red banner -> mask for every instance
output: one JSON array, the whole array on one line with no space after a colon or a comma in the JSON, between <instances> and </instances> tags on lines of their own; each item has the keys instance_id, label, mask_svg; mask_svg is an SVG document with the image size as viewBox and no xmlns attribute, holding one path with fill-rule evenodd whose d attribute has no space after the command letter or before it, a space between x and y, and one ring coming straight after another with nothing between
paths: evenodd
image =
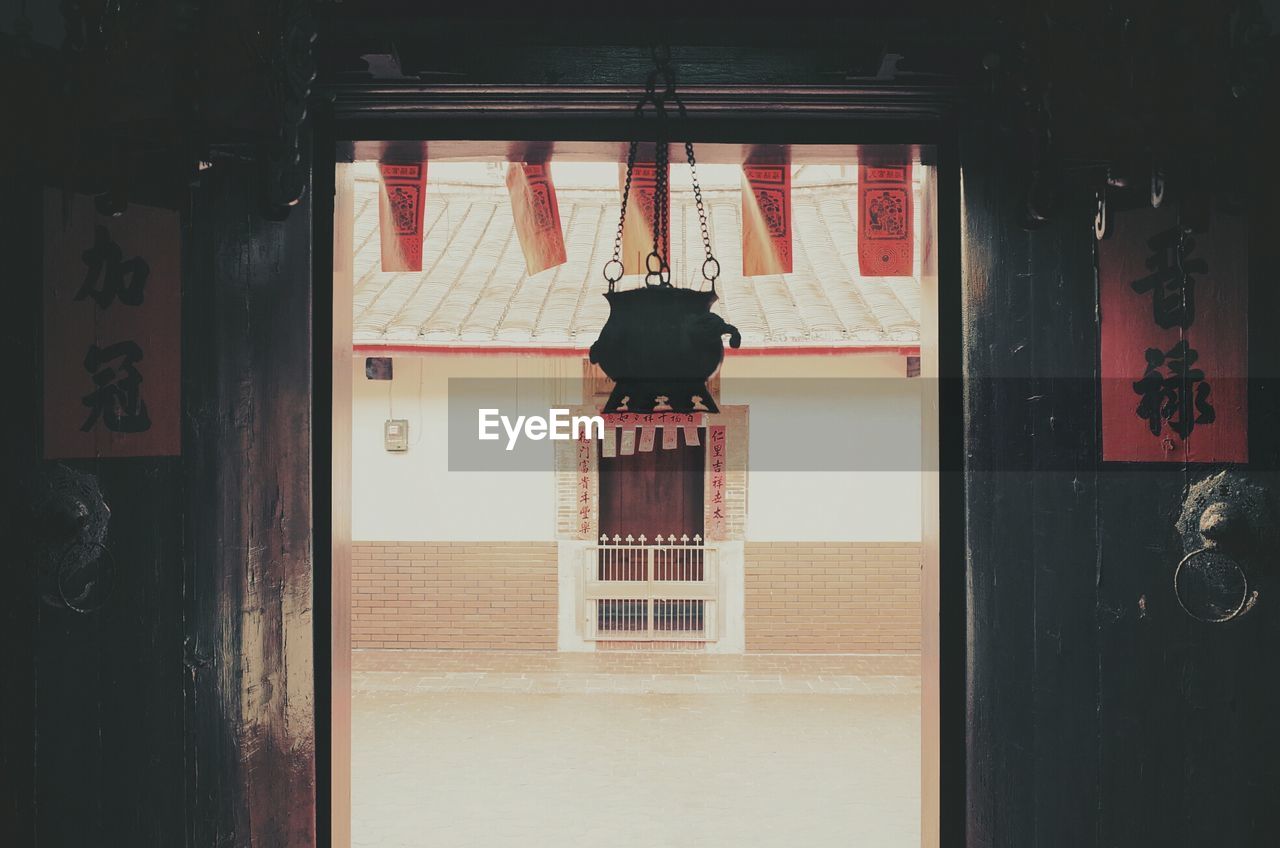
<instances>
[{"instance_id":1,"label":"red banner","mask_svg":"<svg viewBox=\"0 0 1280 848\"><path fill-rule=\"evenodd\" d=\"M593 460L590 440L586 438L576 439L576 449L575 466L577 485L578 539L594 540L596 525L592 482Z\"/></svg>"},{"instance_id":2,"label":"red banner","mask_svg":"<svg viewBox=\"0 0 1280 848\"><path fill-rule=\"evenodd\" d=\"M602 416L606 428L619 427L629 427L646 424L689 426L697 427L705 424L705 416L701 413L659 412L661 413L607 413Z\"/></svg>"},{"instance_id":3,"label":"red banner","mask_svg":"<svg viewBox=\"0 0 1280 848\"><path fill-rule=\"evenodd\" d=\"M769 275L791 273L793 269L792 242L791 173L790 164L775 165L749 164L743 166L742 209L742 251L744 276Z\"/></svg>"},{"instance_id":4,"label":"red banner","mask_svg":"<svg viewBox=\"0 0 1280 848\"><path fill-rule=\"evenodd\" d=\"M653 250L653 225L655 205L654 201L656 190L656 165L638 163L634 165L631 188L627 206L622 245L622 260L625 274L646 274L646 259ZM620 168L620 190L625 185L626 169L624 164ZM669 239L670 221L663 235L663 239ZM667 198L669 202L670 193L668 180Z\"/></svg>"},{"instance_id":5,"label":"red banner","mask_svg":"<svg viewBox=\"0 0 1280 848\"><path fill-rule=\"evenodd\" d=\"M566 253L556 193L548 164L511 163L507 170L506 182L510 197L515 227L526 261L527 274L533 275L566 262Z\"/></svg>"},{"instance_id":6,"label":"red banner","mask_svg":"<svg viewBox=\"0 0 1280 848\"><path fill-rule=\"evenodd\" d=\"M106 457L174 456L181 453L180 330L180 226L177 212L132 204L120 218L98 216L91 197L73 195L64 220L62 194L48 189L44 205L44 456L48 459Z\"/></svg>"},{"instance_id":7,"label":"red banner","mask_svg":"<svg viewBox=\"0 0 1280 848\"><path fill-rule=\"evenodd\" d=\"M726 533L726 511L725 486L727 461L726 442L726 428L722 425L713 425L708 427L708 446L709 490L710 502L707 506L708 519L707 524L707 540L724 540Z\"/></svg>"},{"instance_id":8,"label":"red banner","mask_svg":"<svg viewBox=\"0 0 1280 848\"><path fill-rule=\"evenodd\" d=\"M1104 461L1193 462L1244 462L1248 461L1247 415L1247 264L1245 219L1214 213L1208 233L1191 233L1178 226L1176 211L1168 207L1115 213L1113 235L1098 246L1101 353L1102 452Z\"/></svg>"},{"instance_id":9,"label":"red banner","mask_svg":"<svg viewBox=\"0 0 1280 848\"><path fill-rule=\"evenodd\" d=\"M383 189L380 195L379 218L382 270L390 272L419 271L423 269L423 251L427 164L424 160L419 163L396 164L392 163L379 163Z\"/></svg>"},{"instance_id":10,"label":"red banner","mask_svg":"<svg viewBox=\"0 0 1280 848\"><path fill-rule=\"evenodd\" d=\"M913 218L912 165L859 165L858 200L858 241L859 271L864 276L911 276L913 272Z\"/></svg>"}]
</instances>

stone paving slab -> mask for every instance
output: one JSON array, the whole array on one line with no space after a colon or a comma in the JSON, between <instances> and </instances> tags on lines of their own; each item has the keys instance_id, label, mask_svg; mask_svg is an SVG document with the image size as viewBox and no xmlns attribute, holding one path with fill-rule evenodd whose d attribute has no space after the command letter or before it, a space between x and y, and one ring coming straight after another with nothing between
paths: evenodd
<instances>
[{"instance_id":1,"label":"stone paving slab","mask_svg":"<svg viewBox=\"0 0 1280 848\"><path fill-rule=\"evenodd\" d=\"M773 656L476 654L447 652L377 652L379 656L356 656L353 722L353 844L359 848L530 848L597 845L619 848L688 845L763 848L850 846L917 848L919 841L919 683L909 658L888 663L879 658L814 657L795 664Z\"/></svg>"},{"instance_id":2,"label":"stone paving slab","mask_svg":"<svg viewBox=\"0 0 1280 848\"><path fill-rule=\"evenodd\" d=\"M732 655L697 652L601 651L585 653L535 652L496 652L404 650L361 650L353 652L353 668L358 671L399 671L423 674L496 672L509 673L549 672L706 674L732 672L756 675L783 674L805 676L833 675L918 677L920 672L919 654L754 654Z\"/></svg>"},{"instance_id":3,"label":"stone paving slab","mask_svg":"<svg viewBox=\"0 0 1280 848\"><path fill-rule=\"evenodd\" d=\"M460 691L357 694L353 721L353 844L359 848L530 848L601 845L617 848L690 845L778 848L794 846L866 846L870 848L916 848L919 844L919 699L904 695L865 697L747 693L737 697L657 694L569 693L550 695Z\"/></svg>"},{"instance_id":4,"label":"stone paving slab","mask_svg":"<svg viewBox=\"0 0 1280 848\"><path fill-rule=\"evenodd\" d=\"M627 694L710 694L731 695L766 692L801 694L854 695L919 695L920 678L903 676L833 675L810 676L794 675L755 676L738 673L710 674L672 674L620 673L604 675L576 672L489 672L428 675L406 672L357 671L353 673L353 687L356 694L398 692L525 692L535 694L553 694L571 692L609 692Z\"/></svg>"}]
</instances>

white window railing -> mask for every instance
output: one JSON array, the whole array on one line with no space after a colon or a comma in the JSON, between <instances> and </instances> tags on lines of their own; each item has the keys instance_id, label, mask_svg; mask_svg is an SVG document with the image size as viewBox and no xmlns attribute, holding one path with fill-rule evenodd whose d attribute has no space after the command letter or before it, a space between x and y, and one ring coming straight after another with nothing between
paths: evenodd
<instances>
[{"instance_id":1,"label":"white window railing","mask_svg":"<svg viewBox=\"0 0 1280 848\"><path fill-rule=\"evenodd\" d=\"M600 543L584 549L581 571L581 587L583 635L588 640L640 641L715 641L718 631L718 548L704 544L700 536L658 535L651 541L644 537L601 536Z\"/></svg>"}]
</instances>

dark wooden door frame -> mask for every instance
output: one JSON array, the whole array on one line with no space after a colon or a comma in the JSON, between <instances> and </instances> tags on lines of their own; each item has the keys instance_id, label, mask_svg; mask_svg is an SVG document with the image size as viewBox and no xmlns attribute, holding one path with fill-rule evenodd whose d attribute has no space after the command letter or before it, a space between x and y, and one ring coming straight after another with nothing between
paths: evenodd
<instances>
[{"instance_id":1,"label":"dark wooden door frame","mask_svg":"<svg viewBox=\"0 0 1280 848\"><path fill-rule=\"evenodd\" d=\"M938 749L939 759L937 824L942 848L965 845L966 818L967 632L964 459L964 424L960 174L953 91L933 87L905 92L896 87L689 87L682 90L693 116L683 123L681 134L696 142L788 144L926 145L936 150L938 258L938 550ZM423 139L559 141L613 141L649 137L652 122L636 122L629 116L636 90L591 86L563 87L385 86L337 86L313 120L313 400L314 488L313 519L317 844L323 848L334 845L332 674L333 561L330 554L333 525L334 367L333 262L335 167L353 142L384 140L411 147Z\"/></svg>"}]
</instances>

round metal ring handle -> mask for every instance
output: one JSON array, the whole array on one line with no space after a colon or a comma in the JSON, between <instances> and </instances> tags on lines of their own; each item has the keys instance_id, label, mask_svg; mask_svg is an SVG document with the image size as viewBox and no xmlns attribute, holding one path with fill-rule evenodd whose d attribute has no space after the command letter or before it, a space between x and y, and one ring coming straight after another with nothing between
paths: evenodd
<instances>
[{"instance_id":1,"label":"round metal ring handle","mask_svg":"<svg viewBox=\"0 0 1280 848\"><path fill-rule=\"evenodd\" d=\"M721 272L720 264L714 256L706 259L702 265L702 275L704 279L714 284ZM711 266L713 270L707 270Z\"/></svg>"},{"instance_id":2,"label":"round metal ring handle","mask_svg":"<svg viewBox=\"0 0 1280 848\"><path fill-rule=\"evenodd\" d=\"M1235 560L1212 547L1204 547L1191 552L1178 563L1173 576L1173 590L1179 605L1188 616L1205 623L1225 623L1238 618L1252 609L1258 598L1258 591L1251 591L1247 574ZM1208 575L1199 591L1206 596L1190 602L1186 596L1190 590L1186 585L1185 575L1189 569L1198 567ZM1234 588L1239 585L1238 597ZM1209 560L1198 564L1195 560ZM1210 586L1211 580L1218 585ZM1208 597L1211 593L1217 597Z\"/></svg>"},{"instance_id":3,"label":"round metal ring handle","mask_svg":"<svg viewBox=\"0 0 1280 848\"><path fill-rule=\"evenodd\" d=\"M619 281L623 276L625 271L623 263L617 259L610 259L605 265L603 269L603 276L611 287ZM613 272L616 267L616 276Z\"/></svg>"},{"instance_id":4,"label":"round metal ring handle","mask_svg":"<svg viewBox=\"0 0 1280 848\"><path fill-rule=\"evenodd\" d=\"M74 549L68 551L63 555L56 573L56 586L59 599L68 609L81 614L87 614L102 609L113 594L116 580L116 565L114 557L106 546L97 542L94 546L98 554L90 563L77 567L75 561L71 559ZM96 567L100 574L95 580L87 582L86 587L74 595L68 591L68 583L71 577L79 571ZM85 602L94 594L94 589L102 583L105 574L105 588L97 599L89 603Z\"/></svg>"},{"instance_id":5,"label":"round metal ring handle","mask_svg":"<svg viewBox=\"0 0 1280 848\"><path fill-rule=\"evenodd\" d=\"M1156 168L1152 170L1150 182L1150 204L1152 208L1159 208L1162 204L1164 200L1166 187L1165 177L1162 170Z\"/></svg>"}]
</instances>

